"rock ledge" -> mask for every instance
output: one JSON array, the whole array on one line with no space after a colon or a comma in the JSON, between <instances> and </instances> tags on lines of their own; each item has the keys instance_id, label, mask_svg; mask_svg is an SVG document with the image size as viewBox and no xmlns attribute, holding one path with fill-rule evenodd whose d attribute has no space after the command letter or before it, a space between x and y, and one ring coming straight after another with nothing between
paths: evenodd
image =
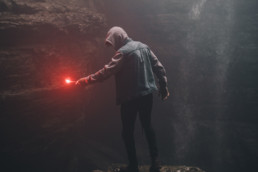
<instances>
[{"instance_id":1,"label":"rock ledge","mask_svg":"<svg viewBox=\"0 0 258 172\"><path fill-rule=\"evenodd\" d=\"M160 171L161 172L206 172L197 167L183 166L174 166L166 165L162 165L162 167ZM120 171L120 167L124 167L126 165L122 164L114 164L108 168L107 172L118 172ZM146 165L141 165L143 166L139 166L139 172L149 172L149 170L150 166ZM104 172L106 171L96 170L91 171L94 172Z\"/></svg>"}]
</instances>

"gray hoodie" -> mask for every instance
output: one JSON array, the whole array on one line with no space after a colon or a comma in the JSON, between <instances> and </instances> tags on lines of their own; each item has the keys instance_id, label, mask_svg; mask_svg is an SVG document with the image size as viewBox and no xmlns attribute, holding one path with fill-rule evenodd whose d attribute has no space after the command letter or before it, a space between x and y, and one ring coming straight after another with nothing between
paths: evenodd
<instances>
[{"instance_id":1,"label":"gray hoodie","mask_svg":"<svg viewBox=\"0 0 258 172\"><path fill-rule=\"evenodd\" d=\"M112 57L111 61L100 70L94 74L85 77L86 83L92 83L102 81L115 74L116 85L116 89L117 105L122 103L133 99L137 97L146 95L151 93L157 89L153 72L155 73L159 81L160 89L166 89L167 85L167 80L165 70L164 68L157 58L147 45L137 41L134 41L128 37L127 33L120 27L113 27L107 32L106 43L107 43L112 45L116 51L116 54Z\"/></svg>"}]
</instances>

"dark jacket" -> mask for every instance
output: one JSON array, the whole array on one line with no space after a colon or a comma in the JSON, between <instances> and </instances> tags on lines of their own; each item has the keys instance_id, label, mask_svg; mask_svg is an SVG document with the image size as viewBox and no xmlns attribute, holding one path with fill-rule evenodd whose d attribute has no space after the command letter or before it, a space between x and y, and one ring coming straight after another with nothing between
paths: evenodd
<instances>
[{"instance_id":1,"label":"dark jacket","mask_svg":"<svg viewBox=\"0 0 258 172\"><path fill-rule=\"evenodd\" d=\"M120 104L126 101L131 100L137 97L145 95L151 93L157 89L153 72L155 73L159 81L160 89L165 89L167 86L167 80L165 70L164 68L157 58L147 45L137 41L134 41L128 37L124 30L118 27L113 27L108 33L106 40L106 42L110 43L117 51L115 55L110 62L97 72L85 78L87 83L92 83L101 81L115 74L117 99L117 104Z\"/></svg>"}]
</instances>

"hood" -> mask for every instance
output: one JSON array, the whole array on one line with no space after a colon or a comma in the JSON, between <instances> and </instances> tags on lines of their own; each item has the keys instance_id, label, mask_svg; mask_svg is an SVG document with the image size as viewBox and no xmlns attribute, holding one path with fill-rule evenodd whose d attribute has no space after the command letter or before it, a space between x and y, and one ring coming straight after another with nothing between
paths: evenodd
<instances>
[{"instance_id":1,"label":"hood","mask_svg":"<svg viewBox=\"0 0 258 172\"><path fill-rule=\"evenodd\" d=\"M124 45L125 45L126 41L127 41L128 37L127 33L125 32L123 28L115 26L116 27L113 27L108 31L105 42L106 44L108 43L112 45L116 51Z\"/></svg>"}]
</instances>

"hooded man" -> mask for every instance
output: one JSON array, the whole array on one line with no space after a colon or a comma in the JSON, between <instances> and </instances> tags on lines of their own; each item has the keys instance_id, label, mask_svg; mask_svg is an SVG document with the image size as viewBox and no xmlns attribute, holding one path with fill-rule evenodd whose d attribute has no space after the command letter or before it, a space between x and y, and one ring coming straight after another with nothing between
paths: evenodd
<instances>
[{"instance_id":1,"label":"hooded man","mask_svg":"<svg viewBox=\"0 0 258 172\"><path fill-rule=\"evenodd\" d=\"M151 115L153 99L152 93L157 90L158 90L155 81L154 74L157 76L159 84L159 90L162 100L166 100L168 98L169 94L167 86L167 79L165 69L154 54L147 45L137 41L133 41L121 27L113 27L108 31L105 43L108 46L112 46L116 52L109 63L96 73L80 79L76 81L76 85L83 86L102 81L115 74L116 88L116 100L118 105L121 105L122 133L123 138L127 152L129 163L128 167L120 171L133 172L138 172L138 166L134 138L134 126L138 112L139 114L139 118L148 142L151 159L151 163L150 172L159 172L160 167L157 162L158 152L155 135L151 125Z\"/></svg>"}]
</instances>

